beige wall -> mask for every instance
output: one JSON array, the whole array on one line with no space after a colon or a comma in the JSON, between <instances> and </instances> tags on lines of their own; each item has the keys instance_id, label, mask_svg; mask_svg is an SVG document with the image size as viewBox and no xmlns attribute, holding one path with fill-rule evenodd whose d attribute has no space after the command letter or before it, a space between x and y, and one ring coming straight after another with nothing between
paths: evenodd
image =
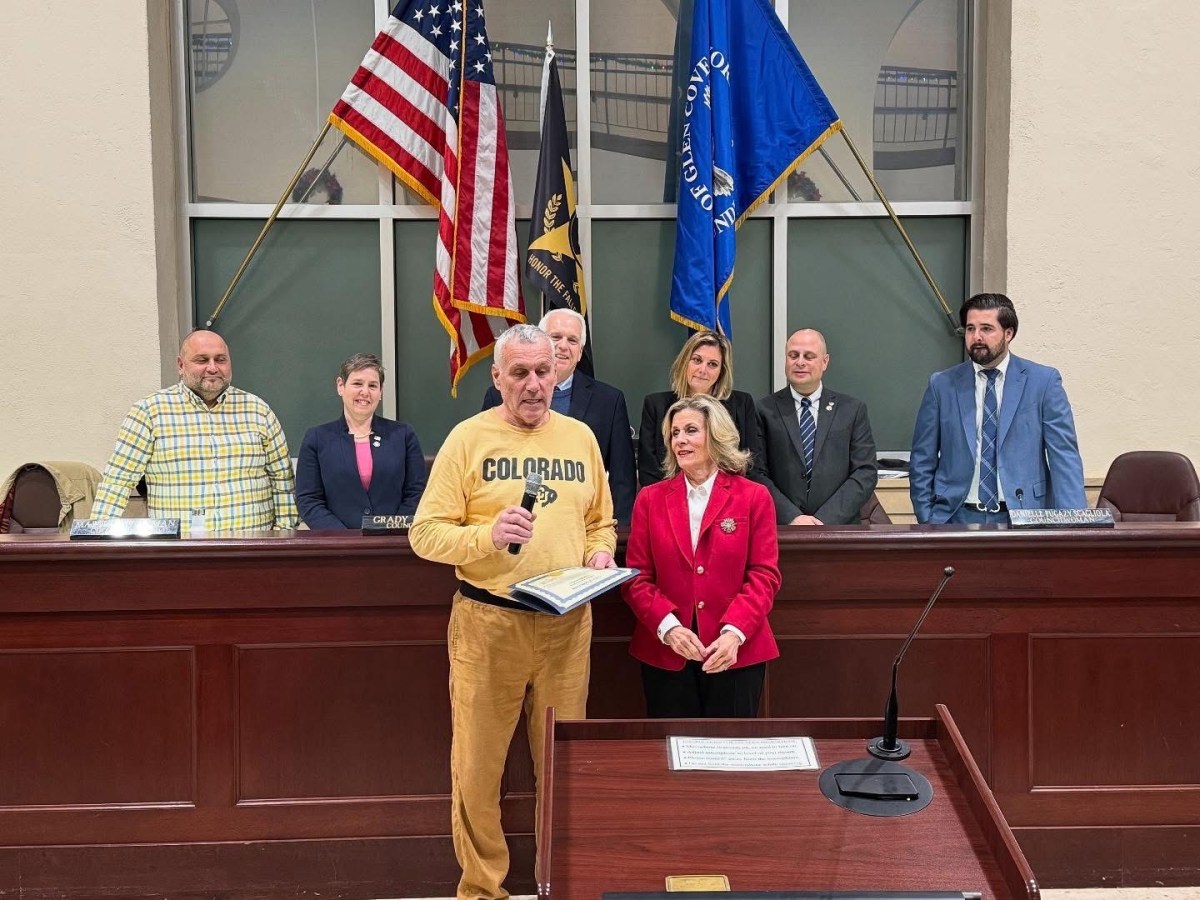
<instances>
[{"instance_id":1,"label":"beige wall","mask_svg":"<svg viewBox=\"0 0 1200 900\"><path fill-rule=\"evenodd\" d=\"M1106 7L1102 17L1081 0L988 0L987 241L981 287L1008 289L1023 315L1016 351L1060 368L1074 402L1088 477L1100 478L1115 454L1136 447L1176 448L1200 461L1200 427L1189 364L1200 310L1196 245L1200 224L1200 171L1194 162L1200 122L1192 95L1195 66L1191 36L1200 32L1200 7L1181 0ZM128 403L171 378L178 329L175 213L168 28L165 0L114 0L79 28L78 7L56 0L47 4L0 3L0 105L10 132L0 146L0 191L6 209L0 230L0 474L26 458L67 457L102 465ZM1011 62L1011 78L996 84Z\"/></svg>"},{"instance_id":2,"label":"beige wall","mask_svg":"<svg viewBox=\"0 0 1200 900\"><path fill-rule=\"evenodd\" d=\"M1200 462L1200 403L1196 399L1195 348L1200 316L1200 174L1195 149L1200 140L1200 119L1195 100L1196 60L1195 35L1200 33L1200 6L1185 0L1156 0L1135 4L1097 4L1076 0L1012 0L1011 93L1007 198L1007 287L1021 314L1022 326L1015 352L1059 367L1074 406L1087 475L1103 474L1114 455L1132 448L1176 449Z\"/></svg>"},{"instance_id":3,"label":"beige wall","mask_svg":"<svg viewBox=\"0 0 1200 900\"><path fill-rule=\"evenodd\" d=\"M70 458L102 465L111 448L116 428L131 401L161 383L161 335L177 335L172 164L168 64L169 30L160 0L110 0L99 14L81 16L79 5L55 0L47 3L0 3L0 104L7 133L0 145L0 193L4 207L0 232L0 474L29 459ZM151 141L151 111L167 120Z\"/></svg>"}]
</instances>

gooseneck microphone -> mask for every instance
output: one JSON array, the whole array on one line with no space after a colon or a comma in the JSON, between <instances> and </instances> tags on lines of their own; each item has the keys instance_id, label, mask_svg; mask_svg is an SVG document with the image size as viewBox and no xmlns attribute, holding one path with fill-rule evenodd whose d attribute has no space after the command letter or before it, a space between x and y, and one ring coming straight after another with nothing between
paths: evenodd
<instances>
[{"instance_id":1,"label":"gooseneck microphone","mask_svg":"<svg viewBox=\"0 0 1200 900\"><path fill-rule=\"evenodd\" d=\"M947 565L943 571L943 578L936 588L901 648L894 661L891 672L891 691L885 707L884 720L884 735L868 743L867 750L872 756L884 760L899 760L907 758L911 752L909 746L897 738L898 720L897 680L898 668L905 654L932 608L948 582L955 575L955 569Z\"/></svg>"},{"instance_id":2,"label":"gooseneck microphone","mask_svg":"<svg viewBox=\"0 0 1200 900\"><path fill-rule=\"evenodd\" d=\"M1023 491L1020 487L1015 490L1015 498L1018 503L1020 508L1023 509Z\"/></svg>"},{"instance_id":3,"label":"gooseneck microphone","mask_svg":"<svg viewBox=\"0 0 1200 900\"><path fill-rule=\"evenodd\" d=\"M543 482L542 476L536 472L531 472L526 477L524 490L520 506L531 513ZM508 547L508 553L515 555L520 553L521 544L511 542Z\"/></svg>"}]
</instances>

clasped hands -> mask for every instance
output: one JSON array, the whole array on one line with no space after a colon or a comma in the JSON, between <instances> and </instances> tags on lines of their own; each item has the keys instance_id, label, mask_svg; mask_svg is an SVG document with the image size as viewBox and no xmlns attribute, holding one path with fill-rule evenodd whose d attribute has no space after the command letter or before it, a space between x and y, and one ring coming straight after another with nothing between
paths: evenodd
<instances>
[{"instance_id":1,"label":"clasped hands","mask_svg":"<svg viewBox=\"0 0 1200 900\"><path fill-rule=\"evenodd\" d=\"M497 550L503 549L512 544L524 545L531 540L533 532L533 524L537 516L536 512L525 510L522 506L513 505L503 509L494 524L491 533L492 543ZM616 567L611 553L604 551L597 551L585 562L588 567L600 569Z\"/></svg>"},{"instance_id":2,"label":"clasped hands","mask_svg":"<svg viewBox=\"0 0 1200 900\"><path fill-rule=\"evenodd\" d=\"M736 663L741 642L737 635L731 631L722 632L707 648L693 631L681 625L672 627L665 635L664 642L678 655L689 660L703 662L702 671L711 674L727 670Z\"/></svg>"}]
</instances>

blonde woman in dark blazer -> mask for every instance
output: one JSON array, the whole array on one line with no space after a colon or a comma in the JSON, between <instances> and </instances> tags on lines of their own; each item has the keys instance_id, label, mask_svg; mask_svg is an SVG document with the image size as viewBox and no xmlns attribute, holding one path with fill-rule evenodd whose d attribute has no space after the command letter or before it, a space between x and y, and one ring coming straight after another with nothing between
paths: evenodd
<instances>
[{"instance_id":1,"label":"blonde woman in dark blazer","mask_svg":"<svg viewBox=\"0 0 1200 900\"><path fill-rule=\"evenodd\" d=\"M671 405L681 398L699 395L710 396L724 407L732 420L738 434L737 447L750 453L749 470L757 474L764 458L764 444L754 399L747 393L733 389L733 370L732 347L725 337L714 332L697 332L687 340L671 366L670 379L672 390L648 395L644 399L638 445L638 468L639 484L643 488L662 480L664 476L663 463L667 447L663 438L662 425L664 416Z\"/></svg>"}]
</instances>

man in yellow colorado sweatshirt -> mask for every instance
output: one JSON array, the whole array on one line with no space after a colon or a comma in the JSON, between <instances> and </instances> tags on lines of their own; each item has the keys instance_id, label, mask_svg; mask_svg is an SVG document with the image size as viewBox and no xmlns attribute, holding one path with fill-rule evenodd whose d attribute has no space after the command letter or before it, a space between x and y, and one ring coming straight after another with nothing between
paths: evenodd
<instances>
[{"instance_id":1,"label":"man in yellow colorado sweatshirt","mask_svg":"<svg viewBox=\"0 0 1200 900\"><path fill-rule=\"evenodd\" d=\"M508 896L502 884L510 861L500 818L499 791L507 750L523 707L536 777L540 782L546 707L555 706L558 718L585 717L591 638L591 608L587 604L560 617L525 611L507 598L509 584L566 565L612 566L616 539L612 503L600 450L590 429L584 423L551 411L551 393L557 380L550 337L532 325L509 328L496 343L492 376L503 403L456 425L439 451L408 538L414 551L425 559L454 565L461 584L454 596L448 632L452 734L451 762L453 843L463 873L456 893L460 900L499 900ZM532 514L519 506L527 474L538 472L544 481ZM521 545L518 555L507 553L509 544Z\"/></svg>"}]
</instances>

